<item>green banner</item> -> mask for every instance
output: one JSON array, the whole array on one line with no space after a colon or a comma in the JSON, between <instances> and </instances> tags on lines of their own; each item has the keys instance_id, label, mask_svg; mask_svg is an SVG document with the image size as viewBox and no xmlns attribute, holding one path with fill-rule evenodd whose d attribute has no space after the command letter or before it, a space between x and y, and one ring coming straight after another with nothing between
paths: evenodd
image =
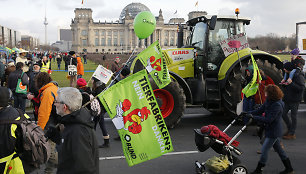
<instances>
[{"instance_id":1,"label":"green banner","mask_svg":"<svg viewBox=\"0 0 306 174\"><path fill-rule=\"evenodd\" d=\"M140 60L151 76L157 85L159 89L163 88L168 85L171 81L168 69L164 59L162 55L161 47L160 46L158 40L157 41L150 45L150 46L140 53L138 55L139 60Z\"/></svg>"},{"instance_id":2,"label":"green banner","mask_svg":"<svg viewBox=\"0 0 306 174\"><path fill-rule=\"evenodd\" d=\"M129 166L131 166L160 156L163 154L173 151L171 140L168 130L164 121L157 102L152 89L150 83L146 70L143 70L120 81L98 96L109 115L118 131L122 143L123 151Z\"/></svg>"},{"instance_id":3,"label":"green banner","mask_svg":"<svg viewBox=\"0 0 306 174\"><path fill-rule=\"evenodd\" d=\"M262 80L262 78L260 74L259 69L255 60L252 54L252 52L250 52L251 57L254 71L253 74L252 81L250 82L249 83L242 91L244 93L246 97L249 97L255 95L257 91L259 86L258 81L258 80Z\"/></svg>"}]
</instances>

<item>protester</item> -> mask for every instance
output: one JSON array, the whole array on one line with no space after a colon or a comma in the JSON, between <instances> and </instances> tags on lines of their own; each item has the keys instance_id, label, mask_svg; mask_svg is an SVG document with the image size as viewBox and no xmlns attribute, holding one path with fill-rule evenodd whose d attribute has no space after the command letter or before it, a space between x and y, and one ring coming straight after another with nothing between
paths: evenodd
<instances>
[{"instance_id":1,"label":"protester","mask_svg":"<svg viewBox=\"0 0 306 174\"><path fill-rule=\"evenodd\" d=\"M68 66L69 62L68 61L68 57L67 53L64 53L63 60L65 64L65 71L68 71Z\"/></svg>"},{"instance_id":2,"label":"protester","mask_svg":"<svg viewBox=\"0 0 306 174\"><path fill-rule=\"evenodd\" d=\"M47 56L43 56L42 60L39 62L40 70L42 72L46 72L50 74L51 74L51 58L50 61L48 60Z\"/></svg>"},{"instance_id":3,"label":"protester","mask_svg":"<svg viewBox=\"0 0 306 174\"><path fill-rule=\"evenodd\" d=\"M291 70L290 74L286 73L285 72L284 77L282 81L281 80L281 84L290 84L292 81L292 79L296 70L295 68L297 67L294 67L293 70ZM297 59L298 59L302 58L299 56L299 52L300 52L298 48L293 49L290 53L291 58L291 62L293 62Z\"/></svg>"},{"instance_id":4,"label":"protester","mask_svg":"<svg viewBox=\"0 0 306 174\"><path fill-rule=\"evenodd\" d=\"M108 133L106 128L105 123L104 115L106 111L105 110L101 102L99 100L99 103L101 107L101 112L99 116L97 118L99 119L95 121L98 122L101 129L104 141L104 144L100 145L99 144L99 148L102 148L109 147L109 141L110 137ZM95 97L101 93L106 87L104 83L101 82L101 81L94 77L92 77L92 93L94 97Z\"/></svg>"},{"instance_id":5,"label":"protester","mask_svg":"<svg viewBox=\"0 0 306 174\"><path fill-rule=\"evenodd\" d=\"M255 105L254 95L247 97L245 96L247 95L243 95L243 110L244 112L248 112L253 110ZM244 87L248 85L252 80L254 71L253 65L251 65L247 67L245 71L245 76L246 80L244 84ZM248 122L248 119L247 118L243 118L243 122L246 123Z\"/></svg>"},{"instance_id":6,"label":"protester","mask_svg":"<svg viewBox=\"0 0 306 174\"><path fill-rule=\"evenodd\" d=\"M56 58L57 64L58 66L58 70L60 70L60 68L62 60L62 57L59 53Z\"/></svg>"},{"instance_id":7,"label":"protester","mask_svg":"<svg viewBox=\"0 0 306 174\"><path fill-rule=\"evenodd\" d=\"M77 79L82 78L82 77L84 74L84 67L82 61L80 57L77 57Z\"/></svg>"},{"instance_id":8,"label":"protester","mask_svg":"<svg viewBox=\"0 0 306 174\"><path fill-rule=\"evenodd\" d=\"M116 57L114 60L113 64L111 66L111 70L114 74L115 72L115 76L118 71L119 71L120 67L119 65L120 59L119 57Z\"/></svg>"},{"instance_id":9,"label":"protester","mask_svg":"<svg viewBox=\"0 0 306 174\"><path fill-rule=\"evenodd\" d=\"M84 64L87 64L87 53L85 52L83 56L84 62Z\"/></svg>"},{"instance_id":10,"label":"protester","mask_svg":"<svg viewBox=\"0 0 306 174\"><path fill-rule=\"evenodd\" d=\"M0 76L1 86L3 86L5 80L4 76L5 78L5 60L1 60L0 63Z\"/></svg>"},{"instance_id":11,"label":"protester","mask_svg":"<svg viewBox=\"0 0 306 174\"><path fill-rule=\"evenodd\" d=\"M10 74L8 78L8 87L13 93L14 102L14 106L15 108L19 108L24 111L25 111L26 99L26 94L16 92L17 85L19 85L18 83L18 79L21 79L22 86L28 86L29 84L29 78L27 74L23 72L22 68L23 70L24 65L22 62L18 62L16 65L16 71L15 71L11 73Z\"/></svg>"},{"instance_id":12,"label":"protester","mask_svg":"<svg viewBox=\"0 0 306 174\"><path fill-rule=\"evenodd\" d=\"M1 124L1 121L6 120L16 120L20 119L20 116L18 111L14 108L10 106L9 105L9 92L7 88L5 87L0 87L0 130L1 134L0 139L0 162L1 160L0 167L0 173L6 174L7 173L16 173L21 174L25 173L24 170L23 165L21 160L16 152L17 148L17 145L21 142L22 138L17 132L18 131L17 126L16 124Z\"/></svg>"},{"instance_id":13,"label":"protester","mask_svg":"<svg viewBox=\"0 0 306 174\"><path fill-rule=\"evenodd\" d=\"M66 60L68 63L68 65L74 65L77 69L77 62L76 55L75 51L70 51L69 54L68 59ZM68 77L70 78L70 87L76 87L77 76L76 75L72 75Z\"/></svg>"},{"instance_id":14,"label":"protester","mask_svg":"<svg viewBox=\"0 0 306 174\"><path fill-rule=\"evenodd\" d=\"M38 99L39 104L38 113L38 118L37 125L41 127L46 132L50 126L55 126L58 122L58 115L56 114L56 110L54 105L57 94L58 87L56 82L53 82L51 77L48 73L44 72L41 72L36 76L35 81L36 86L39 90ZM55 148L56 144L53 142L49 140L48 142L49 142L51 149L51 154L49 160L46 164L45 172L47 173L51 173L55 171L57 163L58 163L57 152ZM28 95L28 99L31 100L35 97L32 95Z\"/></svg>"},{"instance_id":15,"label":"protester","mask_svg":"<svg viewBox=\"0 0 306 174\"><path fill-rule=\"evenodd\" d=\"M280 142L280 138L282 135L282 123L281 119L283 112L284 102L283 104L282 98L284 94L278 86L274 85L270 85L265 88L265 94L267 98L266 102L258 109L252 111L245 115L245 116L253 118L255 121L265 123L265 139L262 146L262 153L259 161L257 166L255 170L252 174L261 174L264 167L267 161L268 157L268 153L272 147L277 152L283 163L286 169L279 174L288 174L294 172L291 163L284 150ZM261 114L265 113L264 118Z\"/></svg>"},{"instance_id":16,"label":"protester","mask_svg":"<svg viewBox=\"0 0 306 174\"><path fill-rule=\"evenodd\" d=\"M283 119L286 124L287 129L288 131L284 134L283 138L286 139L290 140L292 139L296 139L295 131L297 126L297 115L299 104L300 103L302 99L302 95L305 87L305 83L304 74L302 70L302 68L305 63L305 62L302 58L301 60L297 62L297 68L292 79L292 82L284 85L284 98L285 106L283 115ZM292 63L288 62L284 64L284 70L286 73L290 73L293 69L294 67ZM289 119L288 114L289 110L291 110L291 120Z\"/></svg>"},{"instance_id":17,"label":"protester","mask_svg":"<svg viewBox=\"0 0 306 174\"><path fill-rule=\"evenodd\" d=\"M33 95L33 99L32 97L31 101L33 104L33 112L35 120L36 122L38 119L38 115L39 101L40 103L39 99L38 94L39 96L39 90L36 86L35 81L36 76L40 73L40 67L38 63L34 63L33 66L33 70L30 74L29 89L29 94L27 96L28 100L30 97L28 96Z\"/></svg>"},{"instance_id":18,"label":"protester","mask_svg":"<svg viewBox=\"0 0 306 174\"><path fill-rule=\"evenodd\" d=\"M23 50L22 51L21 53L20 51L20 56L16 58L16 65L18 62L22 62L24 64L23 71L24 72L28 72L29 70L29 66L30 68L31 61L28 61L26 57L25 58L27 51Z\"/></svg>"},{"instance_id":19,"label":"protester","mask_svg":"<svg viewBox=\"0 0 306 174\"><path fill-rule=\"evenodd\" d=\"M16 70L16 66L15 66L14 62L9 62L5 70L4 79L3 81L5 84L6 85L2 84L2 86L6 86L7 88L8 84L8 78L11 72L14 72Z\"/></svg>"},{"instance_id":20,"label":"protester","mask_svg":"<svg viewBox=\"0 0 306 174\"><path fill-rule=\"evenodd\" d=\"M260 105L264 103L266 99L266 97L264 91L265 87L271 84L275 84L273 80L267 75L266 75L262 69L259 69L260 74L262 78L262 79L259 83L258 91L257 92L254 97L255 104Z\"/></svg>"},{"instance_id":21,"label":"protester","mask_svg":"<svg viewBox=\"0 0 306 174\"><path fill-rule=\"evenodd\" d=\"M61 121L60 121L65 127L61 134L62 140L59 146L59 160L57 172L59 174L73 174L77 173L98 174L99 172L99 154L96 137L94 129L94 123L90 114L88 110L82 107L82 95L76 88L66 87L58 90L58 95L55 104L57 113L62 116Z\"/></svg>"}]
</instances>

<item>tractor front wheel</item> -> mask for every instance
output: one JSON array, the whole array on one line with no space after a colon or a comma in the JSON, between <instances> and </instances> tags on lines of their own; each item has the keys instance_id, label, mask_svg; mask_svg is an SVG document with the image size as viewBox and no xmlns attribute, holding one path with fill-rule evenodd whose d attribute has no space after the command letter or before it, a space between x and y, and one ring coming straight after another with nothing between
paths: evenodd
<instances>
[{"instance_id":1,"label":"tractor front wheel","mask_svg":"<svg viewBox=\"0 0 306 174\"><path fill-rule=\"evenodd\" d=\"M155 97L156 97L158 103L162 114L166 124L168 128L174 128L180 121L186 107L186 98L182 88L181 89L177 81L173 81L168 85L162 89L158 89L155 83L151 82Z\"/></svg>"}]
</instances>

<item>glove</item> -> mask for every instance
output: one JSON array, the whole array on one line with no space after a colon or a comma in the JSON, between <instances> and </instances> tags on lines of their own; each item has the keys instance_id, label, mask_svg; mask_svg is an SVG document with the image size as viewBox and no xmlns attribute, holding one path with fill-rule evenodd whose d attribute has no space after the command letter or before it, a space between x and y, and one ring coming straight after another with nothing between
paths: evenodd
<instances>
[{"instance_id":1,"label":"glove","mask_svg":"<svg viewBox=\"0 0 306 174\"><path fill-rule=\"evenodd\" d=\"M61 136L59 129L53 126L50 126L47 131L45 135L46 138L51 140L57 144L60 144Z\"/></svg>"}]
</instances>

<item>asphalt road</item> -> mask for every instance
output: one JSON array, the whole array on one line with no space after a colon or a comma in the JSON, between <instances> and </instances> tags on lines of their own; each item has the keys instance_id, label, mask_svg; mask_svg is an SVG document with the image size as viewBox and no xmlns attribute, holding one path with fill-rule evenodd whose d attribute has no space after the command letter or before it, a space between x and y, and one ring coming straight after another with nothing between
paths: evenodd
<instances>
[{"instance_id":1,"label":"asphalt road","mask_svg":"<svg viewBox=\"0 0 306 174\"><path fill-rule=\"evenodd\" d=\"M106 119L106 125L111 137L110 148L100 149L100 173L107 174L136 174L140 173L153 174L186 174L195 173L195 166L194 162L197 160L202 162L213 156L219 155L210 149L204 152L198 152L194 142L194 128L199 128L204 125L214 124L222 130L231 122L231 119L221 116L212 115L204 109L200 108L187 108L179 126L170 130L170 133L174 149L174 152L152 160L130 167L129 167L124 159L120 140L119 142L112 139L118 135L110 119ZM298 114L298 125L296 134L297 138L296 140L283 140L285 150L290 158L296 174L302 174L306 173L306 135L306 105L301 103ZM261 148L258 138L252 135L255 131L255 126L250 126L237 139L240 143L239 147L244 153L239 157L243 164L245 164L250 172L254 171L260 156L255 152ZM272 150L271 150L267 164L264 169L264 173L270 174L279 172L284 169L282 163L277 154ZM230 136L234 136L242 126L235 125L227 132ZM97 131L98 142L102 144L103 140L101 131L98 126Z\"/></svg>"}]
</instances>

